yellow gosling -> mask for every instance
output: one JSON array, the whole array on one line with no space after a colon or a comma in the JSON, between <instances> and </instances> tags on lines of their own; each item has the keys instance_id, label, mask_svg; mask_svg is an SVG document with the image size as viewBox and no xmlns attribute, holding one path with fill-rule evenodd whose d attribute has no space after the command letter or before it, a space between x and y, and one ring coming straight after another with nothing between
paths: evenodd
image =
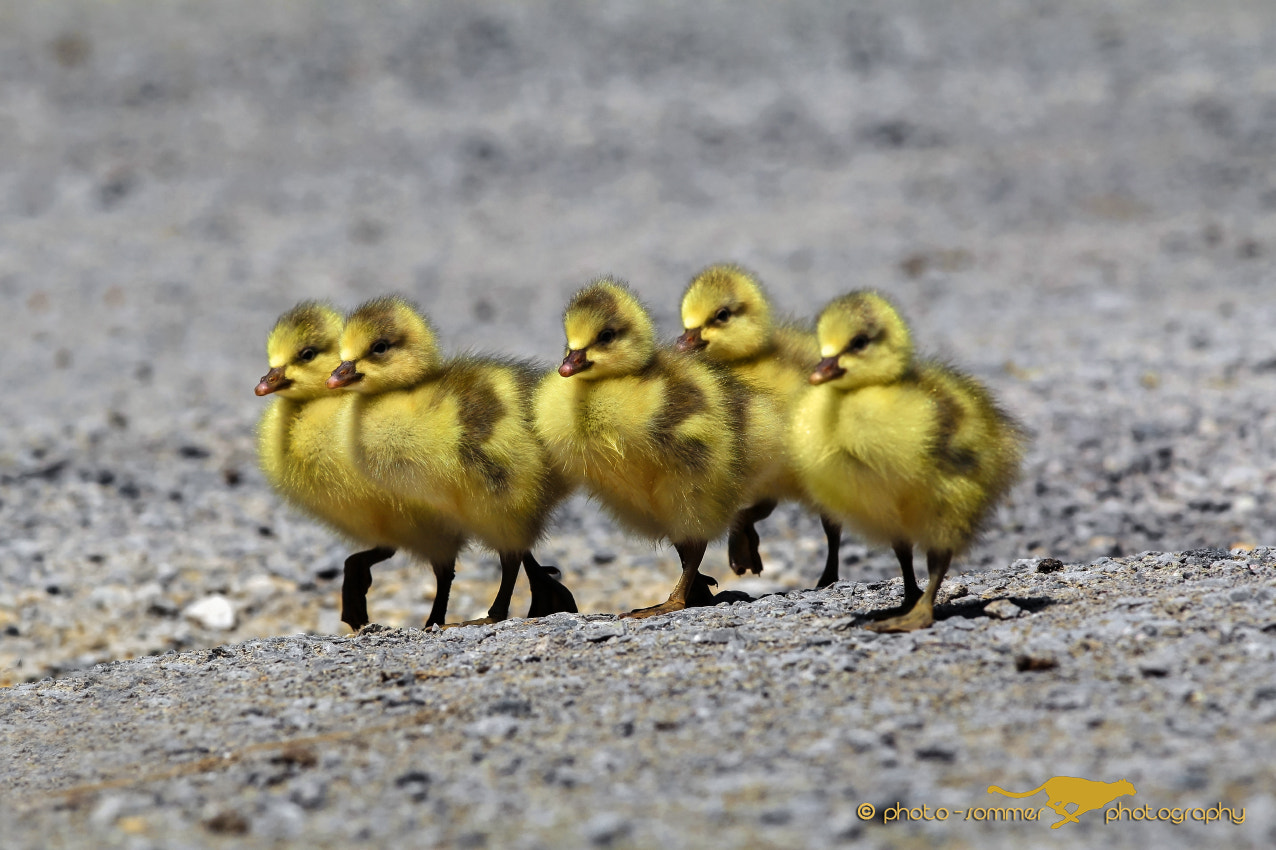
<instances>
[{"instance_id":1,"label":"yellow gosling","mask_svg":"<svg viewBox=\"0 0 1276 850\"><path fill-rule=\"evenodd\" d=\"M576 609L571 593L554 579L555 568L539 566L531 554L553 511L570 490L562 476L548 464L546 454L531 425L531 393L542 372L518 361L468 356L443 359L430 324L411 303L395 296L367 301L348 317L341 337L339 363L327 381L330 388L343 389L348 402L343 432L336 441L371 483L398 497L422 501L471 538L498 553L502 567L502 583L487 616L476 623L506 620L520 562L528 574L533 600L529 617Z\"/></svg>"},{"instance_id":2,"label":"yellow gosling","mask_svg":"<svg viewBox=\"0 0 1276 850\"><path fill-rule=\"evenodd\" d=\"M373 548L353 554L346 560L342 598L342 620L356 630L368 623L366 593L371 584L371 566L392 556L398 547L431 564L438 584L428 624L444 622L456 558L464 542L458 530L421 502L398 498L370 485L351 463L339 440L346 404L327 390L328 375L339 365L338 346L344 318L328 304L307 301L282 315L267 338L268 371L256 387L257 396L275 396L260 420L257 432L260 465L271 486L288 502L359 545Z\"/></svg>"},{"instance_id":3,"label":"yellow gosling","mask_svg":"<svg viewBox=\"0 0 1276 850\"><path fill-rule=\"evenodd\" d=\"M811 365L819 359L819 348L813 331L791 322L777 321L765 290L755 276L737 265L719 264L708 267L693 278L684 293L680 309L684 331L675 344L680 351L700 351L706 357L726 366L736 375L773 399L785 419L801 395L809 389L807 378ZM803 487L791 458L786 452L783 462L759 488L760 500L737 515L729 536L728 549L731 568L738 574L762 571L755 522L769 516L779 501L796 501L817 509ZM840 525L821 513L821 521L828 543L826 562L816 587L825 587L839 580Z\"/></svg>"},{"instance_id":4,"label":"yellow gosling","mask_svg":"<svg viewBox=\"0 0 1276 850\"><path fill-rule=\"evenodd\" d=\"M557 374L544 378L535 399L536 428L556 464L574 482L586 487L624 529L647 538L670 540L679 554L683 573L666 602L627 615L646 618L708 601L707 579L698 572L708 542L726 532L739 508L751 503L753 482L761 469L782 454L782 426L773 409L722 368L702 358L689 357L656 346L654 327L646 309L623 283L603 278L577 292L563 314L568 351Z\"/></svg>"},{"instance_id":5,"label":"yellow gosling","mask_svg":"<svg viewBox=\"0 0 1276 850\"><path fill-rule=\"evenodd\" d=\"M828 514L839 517L869 540L891 545L900 561L906 591L901 613L868 626L876 631L908 631L931 626L936 596L953 557L964 552L1018 476L1026 434L979 382L949 366L915 358L910 330L895 308L879 294L860 290L833 300L819 316L817 331L822 358L808 379L816 387L804 397L794 415L790 444L807 489ZM929 581L924 594L918 590L912 567L913 545L926 549Z\"/></svg>"}]
</instances>

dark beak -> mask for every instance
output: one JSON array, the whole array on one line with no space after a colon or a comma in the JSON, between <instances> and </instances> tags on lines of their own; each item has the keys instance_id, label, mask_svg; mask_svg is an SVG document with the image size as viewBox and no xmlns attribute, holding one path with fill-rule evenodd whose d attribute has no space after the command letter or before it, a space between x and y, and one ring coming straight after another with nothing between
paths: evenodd
<instances>
[{"instance_id":1,"label":"dark beak","mask_svg":"<svg viewBox=\"0 0 1276 850\"><path fill-rule=\"evenodd\" d=\"M589 368L593 363L586 358L586 349L579 349L577 350L570 350L560 366L558 370L560 375L564 377L570 377Z\"/></svg>"},{"instance_id":2,"label":"dark beak","mask_svg":"<svg viewBox=\"0 0 1276 850\"><path fill-rule=\"evenodd\" d=\"M819 362L809 377L809 382L813 385L818 385L828 381L834 380L844 375L846 370L839 366L837 357L828 357Z\"/></svg>"},{"instance_id":3,"label":"dark beak","mask_svg":"<svg viewBox=\"0 0 1276 850\"><path fill-rule=\"evenodd\" d=\"M344 361L335 369L327 381L328 388L335 389L345 387L362 379L363 375L357 371L355 361Z\"/></svg>"},{"instance_id":4,"label":"dark beak","mask_svg":"<svg viewBox=\"0 0 1276 850\"><path fill-rule=\"evenodd\" d=\"M274 392L288 388L293 383L285 377L285 367L273 367L261 379L255 390L256 396L265 396Z\"/></svg>"},{"instance_id":5,"label":"dark beak","mask_svg":"<svg viewBox=\"0 0 1276 850\"><path fill-rule=\"evenodd\" d=\"M708 343L701 337L701 328L697 327L698 328L688 329L676 340L675 345L676 351L685 352L699 350L705 347Z\"/></svg>"}]
</instances>

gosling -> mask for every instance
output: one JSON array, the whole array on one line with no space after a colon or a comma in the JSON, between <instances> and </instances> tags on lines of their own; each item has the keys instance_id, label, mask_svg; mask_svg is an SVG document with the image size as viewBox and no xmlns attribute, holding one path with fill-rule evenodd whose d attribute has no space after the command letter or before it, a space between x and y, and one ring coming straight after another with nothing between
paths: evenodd
<instances>
[{"instance_id":1,"label":"gosling","mask_svg":"<svg viewBox=\"0 0 1276 850\"><path fill-rule=\"evenodd\" d=\"M529 363L472 356L442 358L434 330L418 309L402 298L391 296L368 301L349 316L340 339L340 363L327 380L329 388L343 390L349 402L343 432L335 442L372 484L400 498L419 499L456 526L467 540L473 539L497 552L503 570L500 588L487 616L466 624L489 623L505 620L521 563L527 573L532 593L530 616L577 610L570 591L554 579L556 568L540 566L531 554L555 508L571 490L561 474L551 466L531 424L531 392L541 374Z\"/></svg>"},{"instance_id":2,"label":"gosling","mask_svg":"<svg viewBox=\"0 0 1276 850\"><path fill-rule=\"evenodd\" d=\"M791 411L802 393L808 389L807 378L811 364L818 360L818 345L813 331L790 322L774 321L772 306L760 281L740 266L720 264L708 267L693 278L683 295L680 311L685 332L677 339L676 349L687 352L698 351L710 359L725 365L737 376L771 398L784 411ZM755 523L769 516L779 501L796 501L815 509L799 478L788 453L772 476L760 486L762 500L737 515L728 538L729 564L736 574L762 571ZM840 525L821 513L820 519L828 543L826 562L816 587L825 587L839 580Z\"/></svg>"},{"instance_id":3,"label":"gosling","mask_svg":"<svg viewBox=\"0 0 1276 850\"><path fill-rule=\"evenodd\" d=\"M342 431L343 401L327 391L327 376L339 365L338 346L344 317L328 304L306 300L281 316L267 338L268 371L254 390L258 396L275 396L258 423L257 437L260 465L269 483L286 501L348 539L372 548L351 555L345 562L341 620L357 631L369 622L365 597L371 584L371 567L391 557L398 547L431 564L438 584L427 624L444 623L457 556L464 542L459 530L421 502L398 498L370 485L354 467L336 436Z\"/></svg>"},{"instance_id":4,"label":"gosling","mask_svg":"<svg viewBox=\"0 0 1276 850\"><path fill-rule=\"evenodd\" d=\"M557 372L543 379L535 399L536 427L554 462L572 481L584 486L627 531L649 538L670 540L678 553L683 572L666 602L624 616L648 617L710 602L709 578L698 573L708 542L727 532L736 513L752 499L750 485L757 472L757 458L768 458L782 453L782 425L771 410L726 370L704 359L687 357L656 346L655 329L647 311L625 284L605 277L578 291L563 313L568 351Z\"/></svg>"},{"instance_id":5,"label":"gosling","mask_svg":"<svg viewBox=\"0 0 1276 850\"><path fill-rule=\"evenodd\" d=\"M806 488L825 511L847 523L870 541L892 545L904 578L904 601L899 614L876 622L868 627L883 632L913 631L933 624L936 595L954 556L964 553L1019 475L1026 437L1022 427L999 406L989 391L973 378L947 365L915 358L911 331L894 306L877 292L857 291L833 300L819 315L817 331L822 358L808 379L815 388L805 395L794 414L790 445ZM913 545L926 550L929 579L925 592L920 592L913 572Z\"/></svg>"}]
</instances>

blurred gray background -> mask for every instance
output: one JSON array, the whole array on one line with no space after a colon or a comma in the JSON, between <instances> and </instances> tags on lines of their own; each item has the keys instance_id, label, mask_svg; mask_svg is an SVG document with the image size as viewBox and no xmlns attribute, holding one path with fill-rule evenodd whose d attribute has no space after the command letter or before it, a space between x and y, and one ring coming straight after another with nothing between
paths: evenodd
<instances>
[{"instance_id":1,"label":"blurred gray background","mask_svg":"<svg viewBox=\"0 0 1276 850\"><path fill-rule=\"evenodd\" d=\"M345 308L389 290L408 294L428 309L450 349L508 352L549 362L561 353L560 308L574 289L605 272L631 281L672 338L682 286L704 264L739 261L763 277L783 310L805 317L848 288L878 287L904 306L923 349L958 362L986 381L1036 434L1023 482L962 570L1047 554L1070 561L1144 550L1274 543L1276 462L1276 6L1264 0L1088 2L626 3L126 3L0 3L0 323L6 390L0 408L0 685L114 658L295 631L338 632L335 573L346 547L277 502L256 472L252 430L264 402L253 395L273 319L301 298L329 298ZM574 500L545 544L543 560L560 564L584 611L618 611L663 598L676 575L671 552L624 538L587 503ZM755 592L814 584L823 543L811 518L787 510L762 527L768 572L744 585ZM374 619L394 625L423 623L433 589L426 572L397 557L378 572L370 600ZM451 610L456 618L484 611L497 574L492 557L466 555ZM844 578L897 576L892 556L846 541ZM182 613L208 596L226 597L236 618L229 630ZM722 551L712 549L705 570L725 579Z\"/></svg>"}]
</instances>

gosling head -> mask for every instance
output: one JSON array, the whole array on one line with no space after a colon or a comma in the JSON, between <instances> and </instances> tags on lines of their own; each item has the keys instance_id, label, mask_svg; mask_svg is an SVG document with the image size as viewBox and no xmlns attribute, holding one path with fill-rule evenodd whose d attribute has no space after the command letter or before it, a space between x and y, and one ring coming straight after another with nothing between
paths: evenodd
<instances>
[{"instance_id":1,"label":"gosling head","mask_svg":"<svg viewBox=\"0 0 1276 850\"><path fill-rule=\"evenodd\" d=\"M340 342L340 361L327 380L327 386L332 389L345 388L353 391L372 394L413 386L438 369L441 359L435 334L428 322L412 304L399 296L388 296L365 302L347 318Z\"/></svg>"},{"instance_id":2,"label":"gosling head","mask_svg":"<svg viewBox=\"0 0 1276 850\"><path fill-rule=\"evenodd\" d=\"M563 317L568 352L558 370L563 377L577 376L580 380L593 380L636 373L650 362L655 352L655 330L647 311L624 283L604 277L580 290L569 302Z\"/></svg>"},{"instance_id":3,"label":"gosling head","mask_svg":"<svg viewBox=\"0 0 1276 850\"><path fill-rule=\"evenodd\" d=\"M914 350L911 335L906 324L893 305L879 294L868 291L857 291L837 298L824 308L817 322L817 336L823 358L809 377L811 384L827 384L846 390L877 384L887 384L899 379L911 367Z\"/></svg>"},{"instance_id":4,"label":"gosling head","mask_svg":"<svg viewBox=\"0 0 1276 850\"><path fill-rule=\"evenodd\" d=\"M338 351L343 322L343 316L329 304L313 301L304 301L279 317L267 340L268 371L255 388L256 396L275 394L297 400L312 398L325 393L327 377L340 361Z\"/></svg>"},{"instance_id":5,"label":"gosling head","mask_svg":"<svg viewBox=\"0 0 1276 850\"><path fill-rule=\"evenodd\" d=\"M743 268L731 265L714 265L701 272L692 280L683 296L681 311L685 332L677 339L676 346L681 351L703 350L706 355L721 362L729 362L754 356L764 349L772 334L772 317L770 303L759 281Z\"/></svg>"}]
</instances>

